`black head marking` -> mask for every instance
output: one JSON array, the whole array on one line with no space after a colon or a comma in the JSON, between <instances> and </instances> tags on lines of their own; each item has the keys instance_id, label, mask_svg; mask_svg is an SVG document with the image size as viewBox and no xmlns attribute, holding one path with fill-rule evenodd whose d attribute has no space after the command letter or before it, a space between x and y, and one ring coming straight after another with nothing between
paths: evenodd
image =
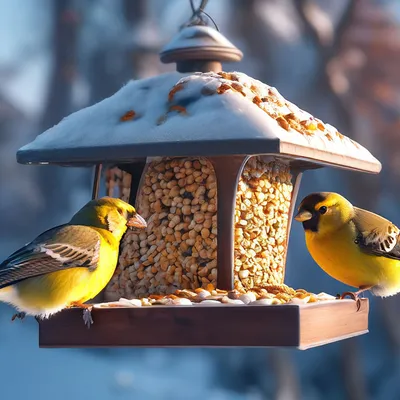
<instances>
[{"instance_id":1,"label":"black head marking","mask_svg":"<svg viewBox=\"0 0 400 400\"><path fill-rule=\"evenodd\" d=\"M319 216L319 214L314 211L312 218L306 221L303 221L302 223L304 230L309 230L313 232L318 232Z\"/></svg>"},{"instance_id":2,"label":"black head marking","mask_svg":"<svg viewBox=\"0 0 400 400\"><path fill-rule=\"evenodd\" d=\"M312 218L306 221L303 221L302 223L304 230L309 230L313 232L318 232L318 226L320 217L320 213L315 210L315 205L325 200L327 196L325 193L313 193L304 198L300 206L300 210L308 211L312 214Z\"/></svg>"},{"instance_id":3,"label":"black head marking","mask_svg":"<svg viewBox=\"0 0 400 400\"><path fill-rule=\"evenodd\" d=\"M325 193L313 193L304 198L300 206L302 210L306 210L311 212L315 210L315 205L325 200L326 200L327 196Z\"/></svg>"}]
</instances>

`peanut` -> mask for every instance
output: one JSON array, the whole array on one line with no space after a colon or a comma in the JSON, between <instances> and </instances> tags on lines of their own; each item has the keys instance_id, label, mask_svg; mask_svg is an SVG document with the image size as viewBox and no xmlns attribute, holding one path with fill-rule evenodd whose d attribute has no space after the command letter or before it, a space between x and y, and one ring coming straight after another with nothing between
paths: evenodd
<instances>
[{"instance_id":1,"label":"peanut","mask_svg":"<svg viewBox=\"0 0 400 400\"><path fill-rule=\"evenodd\" d=\"M201 287L206 288L211 284L216 287L218 269L217 256L217 186L215 174L210 162L204 159L172 158L149 163L143 175L136 206L137 210L149 222L145 232L128 231L122 241L118 267L114 276L107 288L108 298L126 296L145 297L151 293L166 294L177 289L193 290ZM237 187L234 235L235 262L233 267L235 288L242 293L253 288L283 283L288 215L291 199L292 186L289 168L286 164L276 161L265 162L259 157L252 157L244 168ZM116 168L120 180L127 184L127 178ZM112 186L110 178L108 187Z\"/></svg>"}]
</instances>

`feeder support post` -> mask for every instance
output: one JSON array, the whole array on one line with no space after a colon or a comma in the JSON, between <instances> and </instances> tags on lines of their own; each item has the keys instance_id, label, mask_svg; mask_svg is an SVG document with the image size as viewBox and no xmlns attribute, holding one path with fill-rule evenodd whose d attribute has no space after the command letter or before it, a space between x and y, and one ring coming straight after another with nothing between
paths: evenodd
<instances>
[{"instance_id":1,"label":"feeder support post","mask_svg":"<svg viewBox=\"0 0 400 400\"><path fill-rule=\"evenodd\" d=\"M96 164L95 166L94 173L94 177L92 193L92 200L97 199L98 197L100 182L102 168L102 164Z\"/></svg>"},{"instance_id":2,"label":"feeder support post","mask_svg":"<svg viewBox=\"0 0 400 400\"><path fill-rule=\"evenodd\" d=\"M217 251L218 264L217 287L224 290L234 290L234 236L236 196L239 179L246 163L250 157L248 156L235 156L230 158L222 157L210 157L209 160L213 165L217 181L217 228L218 232Z\"/></svg>"}]
</instances>

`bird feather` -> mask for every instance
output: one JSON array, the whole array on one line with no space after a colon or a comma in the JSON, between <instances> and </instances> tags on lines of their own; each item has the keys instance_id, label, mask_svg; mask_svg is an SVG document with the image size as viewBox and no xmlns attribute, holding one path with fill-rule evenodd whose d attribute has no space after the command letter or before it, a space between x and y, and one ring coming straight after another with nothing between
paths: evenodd
<instances>
[{"instance_id":1,"label":"bird feather","mask_svg":"<svg viewBox=\"0 0 400 400\"><path fill-rule=\"evenodd\" d=\"M92 271L97 267L99 257L100 239L100 234L95 230L90 227L81 225L62 225L51 229L41 234L37 238L9 256L0 266L0 288L8 286L29 278L57 271L78 267L85 267Z\"/></svg>"},{"instance_id":2,"label":"bird feather","mask_svg":"<svg viewBox=\"0 0 400 400\"><path fill-rule=\"evenodd\" d=\"M400 255L399 228L390 221L378 215L366 210L360 208L354 207L355 214L353 221L358 232L357 239L358 244L363 252L400 260Z\"/></svg>"}]
</instances>

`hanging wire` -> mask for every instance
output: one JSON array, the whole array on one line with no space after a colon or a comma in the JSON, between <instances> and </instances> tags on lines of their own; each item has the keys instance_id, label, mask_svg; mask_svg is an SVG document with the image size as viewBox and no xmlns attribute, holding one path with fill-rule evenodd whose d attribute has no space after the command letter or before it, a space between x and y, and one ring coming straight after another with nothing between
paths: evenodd
<instances>
[{"instance_id":1,"label":"hanging wire","mask_svg":"<svg viewBox=\"0 0 400 400\"><path fill-rule=\"evenodd\" d=\"M185 24L182 26L204 25L208 25L207 21L204 17L204 16L208 17L209 21L210 19L218 32L219 28L213 18L204 10L208 2L208 0L201 0L200 5L196 8L194 4L194 0L189 0L192 11L192 15L189 21Z\"/></svg>"},{"instance_id":2,"label":"hanging wire","mask_svg":"<svg viewBox=\"0 0 400 400\"><path fill-rule=\"evenodd\" d=\"M204 9L206 6L208 2L208 0L202 0L197 10L196 9L194 5L194 1L192 0L190 0L190 4L192 9L193 16L194 15L200 11L204 11Z\"/></svg>"}]
</instances>

